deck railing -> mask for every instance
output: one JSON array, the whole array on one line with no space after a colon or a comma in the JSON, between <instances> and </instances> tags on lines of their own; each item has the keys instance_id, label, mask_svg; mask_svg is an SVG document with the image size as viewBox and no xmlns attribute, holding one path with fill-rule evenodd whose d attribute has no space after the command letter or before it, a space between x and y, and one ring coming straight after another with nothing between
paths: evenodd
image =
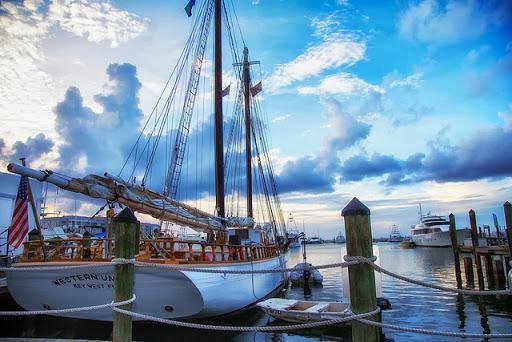
<instances>
[{"instance_id":1,"label":"deck railing","mask_svg":"<svg viewBox=\"0 0 512 342\"><path fill-rule=\"evenodd\" d=\"M278 253L277 247L273 245L233 245L183 240L177 240L173 238L157 238L141 240L137 260L158 263L174 263L178 264L193 263L227 263L252 261L275 257ZM64 261L107 261L113 258L115 246L113 239L103 238L72 238L68 239L44 240L44 246L47 256L45 260L40 240L24 242L24 250L19 262Z\"/></svg>"}]
</instances>

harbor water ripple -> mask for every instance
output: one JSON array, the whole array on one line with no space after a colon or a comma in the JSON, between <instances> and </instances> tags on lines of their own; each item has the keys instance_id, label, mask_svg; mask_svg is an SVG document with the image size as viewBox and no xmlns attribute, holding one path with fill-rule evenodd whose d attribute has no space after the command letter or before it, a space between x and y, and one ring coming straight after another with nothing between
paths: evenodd
<instances>
[{"instance_id":1,"label":"harbor water ripple","mask_svg":"<svg viewBox=\"0 0 512 342\"><path fill-rule=\"evenodd\" d=\"M383 296L391 301L392 309L383 312L383 322L409 327L458 332L485 333L512 333L512 300L508 297L487 297L465 296L444 292L408 283L383 275L382 280L382 288ZM350 341L350 331L335 327L280 333L230 333L194 330L161 325L156 323L138 322L134 324L134 339L141 341L187 340L194 341ZM409 277L446 286L455 286L455 279L452 250L447 248L428 248L400 249L397 243L379 243L381 265L385 268ZM92 339L111 339L112 327L110 323L51 317L26 317L4 318L0 322L0 337L30 337ZM325 280L322 286L311 287L311 300L334 301L343 299L341 268L321 270ZM282 324L254 308L242 313L223 318L202 322L209 324L232 325L269 325ZM342 245L328 243L320 245L307 245L308 262L318 265L342 261ZM385 336L396 341L423 341L438 340L461 341L465 339L428 336L396 331L384 330ZM287 298L304 299L304 291L302 287L289 286L281 295ZM292 252L290 262L292 266L301 261L302 256L299 248ZM16 304L4 296L1 303L3 308L10 307L16 308Z\"/></svg>"}]
</instances>

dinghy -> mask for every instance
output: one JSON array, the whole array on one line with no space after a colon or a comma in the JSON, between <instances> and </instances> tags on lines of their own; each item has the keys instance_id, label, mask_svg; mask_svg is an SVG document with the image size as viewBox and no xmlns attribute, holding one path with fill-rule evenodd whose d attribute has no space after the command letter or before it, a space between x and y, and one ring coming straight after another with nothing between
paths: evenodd
<instances>
[{"instance_id":1,"label":"dinghy","mask_svg":"<svg viewBox=\"0 0 512 342\"><path fill-rule=\"evenodd\" d=\"M293 284L302 284L305 282L304 275L304 269L312 266L312 264L305 262L297 264L294 268L296 270L290 273L290 279ZM316 284L322 284L323 277L319 270L315 269L312 269L308 278L308 282L310 283L312 282Z\"/></svg>"},{"instance_id":2,"label":"dinghy","mask_svg":"<svg viewBox=\"0 0 512 342\"><path fill-rule=\"evenodd\" d=\"M352 315L349 302L331 302L309 301L303 301L290 299L272 298L256 304L265 312L274 318L290 322L301 323L315 321L319 321L336 319ZM351 323L342 323L346 325Z\"/></svg>"}]
</instances>

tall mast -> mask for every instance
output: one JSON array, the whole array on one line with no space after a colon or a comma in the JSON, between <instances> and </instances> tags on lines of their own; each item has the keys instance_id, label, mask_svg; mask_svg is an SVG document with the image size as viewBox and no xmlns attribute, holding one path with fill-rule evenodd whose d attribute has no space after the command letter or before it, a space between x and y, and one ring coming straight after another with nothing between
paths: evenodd
<instances>
[{"instance_id":1,"label":"tall mast","mask_svg":"<svg viewBox=\"0 0 512 342\"><path fill-rule=\"evenodd\" d=\"M250 99L250 65L248 59L248 48L244 47L243 77L244 91L245 113L245 137L246 169L246 185L247 207L247 217L253 217L252 188L252 166L251 159L252 155L251 148L251 117L250 112L251 108Z\"/></svg>"},{"instance_id":2,"label":"tall mast","mask_svg":"<svg viewBox=\"0 0 512 342\"><path fill-rule=\"evenodd\" d=\"M222 37L221 6L222 0L215 0L214 34L214 55L215 65L214 69L215 75L214 93L215 103L215 182L217 215L220 217L225 217L224 180L224 164L223 133L223 120L222 97Z\"/></svg>"}]
</instances>

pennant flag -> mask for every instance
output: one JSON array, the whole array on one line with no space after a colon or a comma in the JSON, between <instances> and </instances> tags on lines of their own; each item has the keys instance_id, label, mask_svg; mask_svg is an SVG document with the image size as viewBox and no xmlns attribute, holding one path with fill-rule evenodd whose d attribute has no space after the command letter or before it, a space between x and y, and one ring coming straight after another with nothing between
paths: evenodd
<instances>
[{"instance_id":1,"label":"pennant flag","mask_svg":"<svg viewBox=\"0 0 512 342\"><path fill-rule=\"evenodd\" d=\"M16 248L20 246L28 232L29 227L28 220L28 180L26 176L22 176L19 184L18 191L12 216L12 220L8 235L9 237L8 244Z\"/></svg>"},{"instance_id":2,"label":"pennant flag","mask_svg":"<svg viewBox=\"0 0 512 342\"><path fill-rule=\"evenodd\" d=\"M257 83L257 84L250 88L251 94L253 97L255 96L262 91L262 85L261 81Z\"/></svg>"},{"instance_id":3,"label":"pennant flag","mask_svg":"<svg viewBox=\"0 0 512 342\"><path fill-rule=\"evenodd\" d=\"M188 17L191 17L192 15L192 9L195 4L196 0L190 0L184 9L185 9L185 13L186 12Z\"/></svg>"},{"instance_id":4,"label":"pennant flag","mask_svg":"<svg viewBox=\"0 0 512 342\"><path fill-rule=\"evenodd\" d=\"M230 94L230 85L228 85L224 90L223 88L221 95L222 93L222 97L223 97Z\"/></svg>"}]
</instances>

